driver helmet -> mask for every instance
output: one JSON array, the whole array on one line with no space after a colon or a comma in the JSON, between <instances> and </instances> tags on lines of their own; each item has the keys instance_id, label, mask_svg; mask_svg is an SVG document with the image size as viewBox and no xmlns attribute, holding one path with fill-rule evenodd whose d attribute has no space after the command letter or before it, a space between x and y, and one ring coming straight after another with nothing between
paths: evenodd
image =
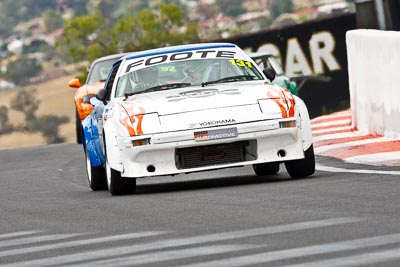
<instances>
[{"instance_id":1,"label":"driver helmet","mask_svg":"<svg viewBox=\"0 0 400 267\"><path fill-rule=\"evenodd\" d=\"M137 71L136 73L136 77L139 83L150 84L156 84L158 79L158 69L155 67L150 67L148 68L142 69Z\"/></svg>"}]
</instances>

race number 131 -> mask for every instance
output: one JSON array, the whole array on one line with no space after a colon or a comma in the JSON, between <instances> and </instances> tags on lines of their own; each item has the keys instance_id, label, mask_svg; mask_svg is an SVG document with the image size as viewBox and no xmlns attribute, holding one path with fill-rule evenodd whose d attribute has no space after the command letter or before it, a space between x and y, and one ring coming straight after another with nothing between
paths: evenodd
<instances>
[{"instance_id":1,"label":"race number 131","mask_svg":"<svg viewBox=\"0 0 400 267\"><path fill-rule=\"evenodd\" d=\"M251 62L238 59L230 59L229 62L233 65L241 67L248 66L250 69L252 66Z\"/></svg>"}]
</instances>

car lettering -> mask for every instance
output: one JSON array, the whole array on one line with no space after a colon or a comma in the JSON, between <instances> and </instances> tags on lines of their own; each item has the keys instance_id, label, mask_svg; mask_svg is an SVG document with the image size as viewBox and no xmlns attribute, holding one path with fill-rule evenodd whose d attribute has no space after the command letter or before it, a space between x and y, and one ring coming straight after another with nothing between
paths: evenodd
<instances>
[{"instance_id":1,"label":"car lettering","mask_svg":"<svg viewBox=\"0 0 400 267\"><path fill-rule=\"evenodd\" d=\"M185 99L196 98L200 98L214 96L219 94L220 95L236 95L240 94L240 93L239 89L232 89L220 90L212 88L208 88L206 89L192 90L190 91L182 92L177 95L169 96L167 98L169 103L170 102L175 102L180 101Z\"/></svg>"},{"instance_id":2,"label":"car lettering","mask_svg":"<svg viewBox=\"0 0 400 267\"><path fill-rule=\"evenodd\" d=\"M219 120L211 121L196 123L189 124L189 128L194 128L198 125L202 127L211 126L221 125L228 124L236 123L236 120L234 119L226 119L224 120Z\"/></svg>"},{"instance_id":3,"label":"car lettering","mask_svg":"<svg viewBox=\"0 0 400 267\"><path fill-rule=\"evenodd\" d=\"M169 61L175 61L199 58L233 58L236 52L234 51L227 51L221 50L217 51L213 50L207 50L203 51L187 52L182 52L170 54L159 55L151 57L146 59L142 59L131 63L127 65L125 73L130 72L132 68L142 65L147 66L158 64Z\"/></svg>"},{"instance_id":4,"label":"car lettering","mask_svg":"<svg viewBox=\"0 0 400 267\"><path fill-rule=\"evenodd\" d=\"M246 61L239 59L230 59L229 61L232 65L242 67L248 66L246 67L252 68L252 63L248 61Z\"/></svg>"}]
</instances>

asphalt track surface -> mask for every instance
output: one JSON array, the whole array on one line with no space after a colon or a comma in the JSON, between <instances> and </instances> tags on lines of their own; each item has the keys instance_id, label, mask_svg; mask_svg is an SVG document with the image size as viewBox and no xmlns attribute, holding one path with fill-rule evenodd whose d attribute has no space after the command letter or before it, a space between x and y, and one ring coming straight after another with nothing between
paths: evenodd
<instances>
[{"instance_id":1,"label":"asphalt track surface","mask_svg":"<svg viewBox=\"0 0 400 267\"><path fill-rule=\"evenodd\" d=\"M236 266L400 266L400 191L398 166L373 166L349 163L337 158L317 156L317 172L307 179L289 179L283 166L277 175L269 177L256 177L251 168L238 168L170 177L157 177L138 181L138 192L133 195L113 197L107 191L93 192L88 188L82 148L74 143L0 151L0 266Z\"/></svg>"}]
</instances>

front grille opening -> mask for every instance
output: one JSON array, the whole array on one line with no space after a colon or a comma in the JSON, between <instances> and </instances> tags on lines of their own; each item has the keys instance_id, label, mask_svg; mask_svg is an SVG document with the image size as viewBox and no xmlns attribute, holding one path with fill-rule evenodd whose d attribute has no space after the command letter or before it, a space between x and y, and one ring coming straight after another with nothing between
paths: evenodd
<instances>
[{"instance_id":1,"label":"front grille opening","mask_svg":"<svg viewBox=\"0 0 400 267\"><path fill-rule=\"evenodd\" d=\"M237 142L193 147L177 148L175 152L176 166L179 169L185 169L209 166L215 165L226 164L255 160L256 158L257 145L255 139L250 141L241 141Z\"/></svg>"}]
</instances>

